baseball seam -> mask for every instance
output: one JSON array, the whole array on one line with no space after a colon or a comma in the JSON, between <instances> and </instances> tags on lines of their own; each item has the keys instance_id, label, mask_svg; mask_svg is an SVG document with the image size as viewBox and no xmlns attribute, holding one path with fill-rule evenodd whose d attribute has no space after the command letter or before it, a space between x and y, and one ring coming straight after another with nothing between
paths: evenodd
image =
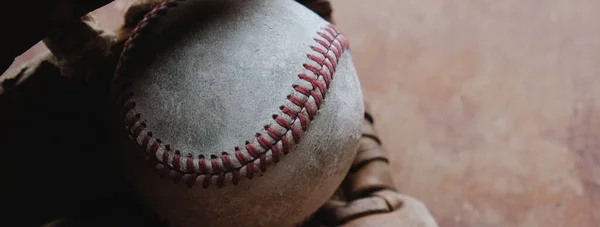
<instances>
[{"instance_id":1,"label":"baseball seam","mask_svg":"<svg viewBox=\"0 0 600 227\"><path fill-rule=\"evenodd\" d=\"M131 138L135 141L150 164L157 168L160 176L170 175L175 183L183 181L191 188L196 182L201 182L204 189L213 184L220 188L228 181L237 186L242 176L251 179L256 175L264 173L268 165L279 162L282 154L288 154L291 147L299 143L303 135L322 106L334 75L339 61L344 51L349 49L349 43L333 24L329 23L316 32L315 45L309 45L310 51L306 56L310 63L303 64L305 72L298 74L298 81L292 85L292 92L288 95L279 109L279 114L272 114L273 121L257 133L251 141L246 141L245 145L240 147L234 147L232 156L227 152L222 152L220 159L217 154L213 154L208 157L201 155L194 157L191 153L183 154L179 150L175 150L158 138L154 138L146 123L135 109L136 103L133 99L133 93L127 92L131 86L130 82L120 88L119 105L123 108L121 113L124 118L125 128ZM125 44L118 63L115 78L119 78L126 72L126 64L137 41L141 39L145 30L161 16L165 15L169 9L176 7L177 3L186 0L168 0L154 7L138 24Z\"/></svg>"}]
</instances>

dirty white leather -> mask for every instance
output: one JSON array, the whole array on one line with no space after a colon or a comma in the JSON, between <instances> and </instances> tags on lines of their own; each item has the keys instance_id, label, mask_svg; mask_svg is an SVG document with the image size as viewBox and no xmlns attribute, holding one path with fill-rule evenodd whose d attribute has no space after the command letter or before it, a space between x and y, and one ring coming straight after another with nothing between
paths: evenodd
<instances>
[{"instance_id":1,"label":"dirty white leather","mask_svg":"<svg viewBox=\"0 0 600 227\"><path fill-rule=\"evenodd\" d=\"M285 116L279 106L293 107L286 97L295 94L293 84L311 88L311 83L299 79L298 74L312 74L302 64L316 64L307 58L307 54L318 54L309 47L319 45L315 40L328 23L313 12L294 1L282 0L261 0L247 1L225 0L189 0L180 2L156 23L148 25L144 41L135 44L138 51L132 58L148 58L148 62L128 66L132 85L128 91L133 93L131 100L135 102L134 110L141 117L135 127L143 122L146 126L141 136L130 139L121 125L117 127L121 144L119 151L124 157L124 169L140 196L163 217L181 226L285 226L300 222L322 206L339 186L354 160L364 111L363 98L349 48L337 62L336 72L321 108L302 135L299 143L294 145L294 137L287 133L291 146L287 155L281 155L279 162L275 163L271 154L265 151L266 171L256 170L260 161L255 159L255 176L251 179L245 177L248 170L245 166L238 169L241 175L237 186L232 183L231 168L224 167L223 152L227 152L235 168L244 165L233 155L236 147L244 151L245 158L253 159L245 149L246 140L260 148L256 141L256 132L266 136L265 124L277 128L272 115ZM161 148L152 158L174 163L174 151L180 152L178 166L170 165L165 167L185 171L187 154L193 158L195 163L190 173L199 173L198 157L205 157L212 180L207 188L203 188L203 182L197 182L190 188L183 182L174 183L172 178L158 178L155 170L147 165L145 160L138 155L143 138L148 131L152 132L152 141L159 137L163 145L169 145L171 152ZM217 177L221 172L210 164L212 157L227 173L221 178ZM164 152L170 152L167 160L162 160Z\"/></svg>"}]
</instances>

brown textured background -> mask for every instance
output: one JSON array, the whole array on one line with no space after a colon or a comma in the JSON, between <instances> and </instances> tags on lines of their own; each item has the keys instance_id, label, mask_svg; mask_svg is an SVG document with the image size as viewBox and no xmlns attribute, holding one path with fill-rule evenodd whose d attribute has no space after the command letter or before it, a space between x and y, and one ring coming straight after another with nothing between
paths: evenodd
<instances>
[{"instance_id":1,"label":"brown textured background","mask_svg":"<svg viewBox=\"0 0 600 227\"><path fill-rule=\"evenodd\" d=\"M395 181L402 192L422 200L430 209L442 227L464 226L469 227L540 226L591 227L600 226L600 201L600 51L600 2L592 0L541 0L537 1L505 0L501 1L481 0L446 1L442 0L382 0L374 1L352 0L332 0L337 24L348 36L366 97L373 109L378 130L386 148L390 153ZM121 22L119 14L129 0L120 0L94 13L107 28L116 28ZM15 66L43 47L39 46L18 59Z\"/></svg>"},{"instance_id":2,"label":"brown textured background","mask_svg":"<svg viewBox=\"0 0 600 227\"><path fill-rule=\"evenodd\" d=\"M400 190L425 201L442 227L463 226L475 227L488 226L573 226L592 227L600 225L600 114L600 2L591 0L524 1L520 0L489 1L483 0L446 1L442 0L382 0L367 2L359 0L333 0L338 26L348 35L367 99L371 103L381 137L391 155L394 178Z\"/></svg>"}]
</instances>

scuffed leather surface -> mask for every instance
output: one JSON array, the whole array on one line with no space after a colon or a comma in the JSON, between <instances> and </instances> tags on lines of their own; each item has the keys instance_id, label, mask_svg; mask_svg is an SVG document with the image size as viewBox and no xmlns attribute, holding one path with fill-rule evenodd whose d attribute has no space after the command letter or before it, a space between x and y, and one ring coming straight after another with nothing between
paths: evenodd
<instances>
[{"instance_id":1,"label":"scuffed leather surface","mask_svg":"<svg viewBox=\"0 0 600 227\"><path fill-rule=\"evenodd\" d=\"M136 107L156 137L185 153L190 152L195 156L202 154L207 157L224 152L232 152L235 146L243 147L245 141L253 138L254 134L273 121L272 114L283 115L278 109L292 91L292 85L299 81L298 74L307 72L302 63L313 63L305 56L312 52L308 45L319 45L313 40L326 22L309 10L296 3L285 0L267 1L263 0L246 3L242 1L210 1L187 0L169 12L161 26L162 37L151 41L153 46L159 46L148 66L144 66L143 71L133 85L133 90ZM351 79L355 75L351 61L342 61L336 73L342 80ZM342 105L358 106L353 99L359 99L353 92L342 95ZM356 120L357 111L353 111L347 116L341 112L335 117L350 121ZM350 54L345 54L341 59L350 60ZM351 89L356 91L356 85L345 85ZM327 98L326 103L335 102ZM341 131L357 130L349 128Z\"/></svg>"},{"instance_id":2,"label":"scuffed leather surface","mask_svg":"<svg viewBox=\"0 0 600 227\"><path fill-rule=\"evenodd\" d=\"M317 31L326 22L296 2L280 0L256 1L208 1L186 2L185 10L170 12L166 23L174 24L156 32L164 35L149 40L169 45L157 48L149 68L139 67L141 79L134 83L139 110L156 136L177 150L216 155L242 145L268 122L290 92L298 74L306 72L301 65L308 62L306 57ZM211 187L203 190L198 182L191 190L184 184L173 184L170 179L158 179L153 169L149 168L138 155L132 140L121 134L117 138L121 144L120 151L124 156L125 169L141 198L165 218L182 225L225 226L285 226L298 223L318 209L336 190L349 170L356 153L364 107L358 79L348 50L338 64L336 75L320 112L296 148L278 163L269 167L264 175L248 180L243 180L236 187L227 182L224 188ZM190 27L182 27L177 20L184 20ZM183 29L186 33L178 33L171 28ZM116 125L118 133L124 133L121 126Z\"/></svg>"}]
</instances>

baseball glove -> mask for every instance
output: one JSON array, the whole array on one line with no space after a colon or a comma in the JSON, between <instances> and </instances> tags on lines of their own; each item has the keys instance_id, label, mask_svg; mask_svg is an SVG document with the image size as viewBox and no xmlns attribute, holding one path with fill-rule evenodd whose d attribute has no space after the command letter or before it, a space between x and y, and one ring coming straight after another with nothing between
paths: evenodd
<instances>
[{"instance_id":1,"label":"baseball glove","mask_svg":"<svg viewBox=\"0 0 600 227\"><path fill-rule=\"evenodd\" d=\"M43 41L50 51L42 54L26 63L21 67L0 77L0 123L3 127L0 137L4 146L3 160L12 160L3 166L5 185L2 199L6 217L4 221L17 221L23 225L70 226L160 226L167 224L135 202L128 186L111 158L103 154L112 145L107 132L104 116L107 110L109 78L105 75L111 75L125 41L137 23L160 0L139 0L130 6L125 15L123 27L119 31L112 32L101 29L90 14L75 20L67 21L59 29L51 30ZM359 150L352 167L337 193L302 226L399 226L432 227L437 225L428 210L420 201L397 192L392 181L387 156L373 127L373 118L368 108L365 113ZM326 0L296 0L332 23L332 5ZM23 213L29 214L29 219L16 218Z\"/></svg>"}]
</instances>

